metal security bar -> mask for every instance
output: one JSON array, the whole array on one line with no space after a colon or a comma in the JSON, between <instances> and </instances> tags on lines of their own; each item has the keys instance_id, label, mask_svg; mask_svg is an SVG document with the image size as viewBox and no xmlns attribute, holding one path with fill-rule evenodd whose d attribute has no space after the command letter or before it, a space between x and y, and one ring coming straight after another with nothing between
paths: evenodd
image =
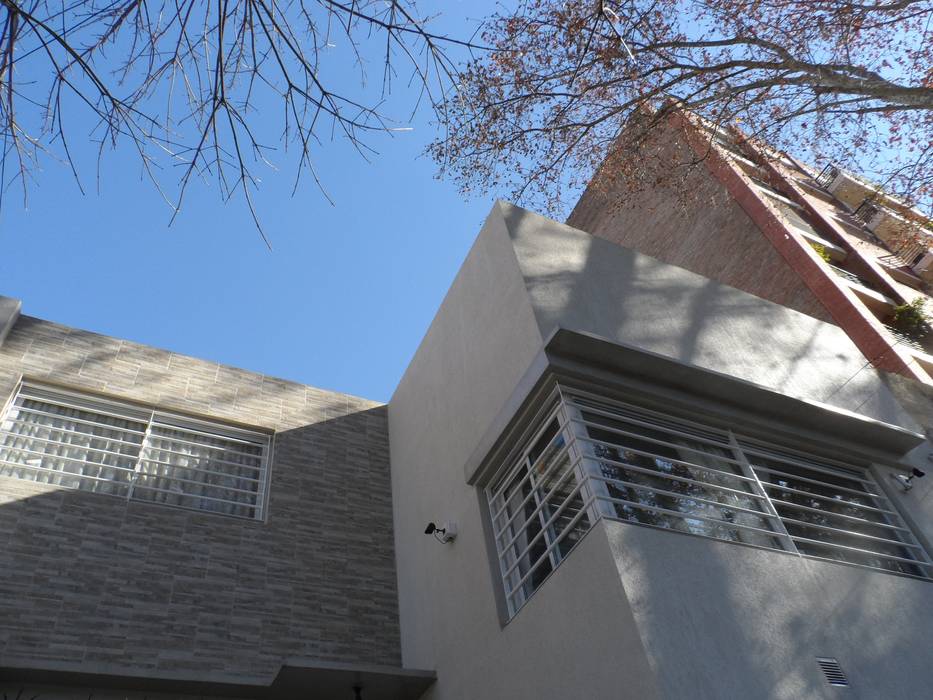
<instances>
[{"instance_id":1,"label":"metal security bar","mask_svg":"<svg viewBox=\"0 0 933 700\"><path fill-rule=\"evenodd\" d=\"M785 548L787 539L776 514L768 508L766 495L731 443L729 433L693 423L672 420L668 417L593 397L570 395L566 401L577 416L579 438L587 447L588 473L596 483L596 495L602 505L600 516L721 539L774 548Z\"/></svg>"},{"instance_id":2,"label":"metal security bar","mask_svg":"<svg viewBox=\"0 0 933 700\"><path fill-rule=\"evenodd\" d=\"M536 425L486 489L509 615L515 614L597 520L607 518L824 559L928 579L933 575L933 563L866 469L802 454L736 436L733 432L669 416L578 391L558 390Z\"/></svg>"},{"instance_id":3,"label":"metal security bar","mask_svg":"<svg viewBox=\"0 0 933 700\"><path fill-rule=\"evenodd\" d=\"M199 422L185 421L156 412L152 419L140 462L138 474L133 486L133 498L251 518L258 517L262 501L264 458L268 439L258 436L250 437Z\"/></svg>"},{"instance_id":4,"label":"metal security bar","mask_svg":"<svg viewBox=\"0 0 933 700\"><path fill-rule=\"evenodd\" d=\"M25 383L18 388L0 418L0 475L133 499L247 518L262 518L270 436L209 421L197 420L67 391Z\"/></svg>"},{"instance_id":5,"label":"metal security bar","mask_svg":"<svg viewBox=\"0 0 933 700\"><path fill-rule=\"evenodd\" d=\"M22 385L7 406L0 423L0 475L99 493L127 497L133 479L146 428L147 413L136 410L121 411L110 403L97 400L85 400L69 394L53 392L29 385Z\"/></svg>"},{"instance_id":6,"label":"metal security bar","mask_svg":"<svg viewBox=\"0 0 933 700\"><path fill-rule=\"evenodd\" d=\"M868 225L871 221L880 211L879 206L870 199L865 199L855 210L852 215L857 220L866 225Z\"/></svg>"},{"instance_id":7,"label":"metal security bar","mask_svg":"<svg viewBox=\"0 0 933 700\"><path fill-rule=\"evenodd\" d=\"M858 276L851 272L835 266L831 264L827 264L836 275L849 282L875 291L879 291L876 285L869 281L863 278Z\"/></svg>"},{"instance_id":8,"label":"metal security bar","mask_svg":"<svg viewBox=\"0 0 933 700\"><path fill-rule=\"evenodd\" d=\"M742 439L740 446L765 488L798 552L816 558L834 560L926 578L933 574L933 564L906 524L867 471L846 464L813 457Z\"/></svg>"},{"instance_id":9,"label":"metal security bar","mask_svg":"<svg viewBox=\"0 0 933 700\"><path fill-rule=\"evenodd\" d=\"M818 175L815 180L816 185L826 190L839 174L839 169L835 166L831 164L827 164Z\"/></svg>"},{"instance_id":10,"label":"metal security bar","mask_svg":"<svg viewBox=\"0 0 933 700\"><path fill-rule=\"evenodd\" d=\"M553 571L592 524L589 512L591 500L583 487L578 468L580 460L576 449L566 438L566 417L559 404L548 414L537 431L506 470L494 479L487 492L499 557L502 579L509 610L514 613Z\"/></svg>"}]
</instances>

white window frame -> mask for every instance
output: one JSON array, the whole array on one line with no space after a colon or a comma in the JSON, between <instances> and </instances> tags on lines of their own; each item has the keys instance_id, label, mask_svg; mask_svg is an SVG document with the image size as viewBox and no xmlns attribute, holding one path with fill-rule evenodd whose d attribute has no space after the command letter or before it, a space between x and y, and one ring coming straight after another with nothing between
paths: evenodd
<instances>
[{"instance_id":1,"label":"white window frame","mask_svg":"<svg viewBox=\"0 0 933 700\"><path fill-rule=\"evenodd\" d=\"M271 432L237 426L219 420L191 416L69 388L23 379L9 396L0 415L0 457L0 476L41 483L53 483L59 488L84 491L133 501L249 520L264 520L266 516L270 467L274 436ZM90 414L95 417L52 414L17 406L19 401L42 401L63 408ZM23 414L50 417L49 423L37 422L29 426L50 433L46 438L9 429L11 423L24 424ZM115 437L52 426L51 420L81 424L104 430ZM84 465L72 471L42 465L45 459ZM37 465L10 459L10 453L34 455L41 462ZM94 417L137 423L142 430L111 425ZM126 463L132 462L132 467L102 463L108 456ZM87 487L92 482L105 482L106 494ZM80 442L69 442L56 435L78 435ZM69 451L86 454L84 459L58 454ZM89 460L86 453L103 454L100 462ZM228 496L233 493L249 495L248 502ZM232 511L251 511L251 515L215 509L213 503ZM94 469L98 475L109 470L110 477L93 476ZM139 441L122 439L131 435L140 436ZM28 472L38 478L30 478L14 472ZM16 447L17 440L31 445ZM204 475L204 481L190 479ZM239 488L248 483L256 487ZM92 446L97 442L107 446ZM216 458L206 457L216 452Z\"/></svg>"},{"instance_id":2,"label":"white window frame","mask_svg":"<svg viewBox=\"0 0 933 700\"><path fill-rule=\"evenodd\" d=\"M918 579L933 580L933 561L876 479L870 466L827 459L713 426L622 402L576 388L568 389L558 384L484 489L508 615L512 618L569 554L558 545L570 534L577 543L601 518L677 532L681 531L619 515L616 506L655 513L687 523L700 521L713 524L690 533L699 536ZM545 532L551 521L541 521L542 499L547 502L558 489L559 483L547 493L538 493L532 474L549 450L545 448L533 465L528 455L555 420L559 429L549 444L564 440L540 476L546 481L552 469L563 469L563 477L576 483L559 508L564 509L579 494L580 513L558 534ZM675 475L661 470L597 455L592 446L605 442L590 436L589 427L658 444L657 454L625 446L627 453L681 465L691 476ZM698 504L745 517L746 522L622 499L610 492L611 485L652 493L687 504ZM816 502L827 501L829 508L809 508L820 516L818 523L807 519L808 506L786 502L772 495L776 492L793 493L793 486L781 486L767 476L780 470L761 462L765 459L785 463L786 477L806 486L795 494ZM699 488L700 494L680 495L669 487L604 476L601 464L618 464L625 473L642 473L673 484L682 483ZM583 413L621 422L657 434L669 435L717 448L710 452L586 420ZM501 517L508 505L502 498L507 489L526 481L533 486L504 525ZM531 543L518 553L512 548L532 522L537 517L535 539L544 538L547 548L531 561ZM863 489L849 489L860 500L838 501L821 494L820 488L846 491L839 483L840 479L863 485ZM692 451L703 457L674 459L663 453L672 449L681 455ZM544 564L547 574L533 586L532 572ZM840 505L869 517L865 519L837 512ZM696 479L696 471L719 477L719 481ZM869 549L873 546L893 548L905 556ZM527 518L524 506L533 496L536 507ZM898 570L862 563L867 559L903 569ZM748 538L724 538L721 532L747 534ZM711 466L710 462L730 466L731 472ZM811 553L818 548L828 550L830 557ZM514 481L523 468L527 472L518 483ZM862 532L867 527L878 530L873 535ZM526 571L516 580L515 571ZM565 452L569 464L562 466Z\"/></svg>"}]
</instances>

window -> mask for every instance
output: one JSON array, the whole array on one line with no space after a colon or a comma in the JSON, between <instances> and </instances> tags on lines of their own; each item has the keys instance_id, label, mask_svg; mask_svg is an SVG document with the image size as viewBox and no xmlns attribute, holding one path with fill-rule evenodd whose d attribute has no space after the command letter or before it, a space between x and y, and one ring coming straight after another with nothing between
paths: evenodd
<instances>
[{"instance_id":1,"label":"window","mask_svg":"<svg viewBox=\"0 0 933 700\"><path fill-rule=\"evenodd\" d=\"M510 470L494 481L488 492L503 580L510 608L517 610L558 564L591 525L579 478L575 471L559 417L553 414L538 435Z\"/></svg>"},{"instance_id":2,"label":"window","mask_svg":"<svg viewBox=\"0 0 933 700\"><path fill-rule=\"evenodd\" d=\"M262 517L270 439L266 434L62 390L25 382L18 388L0 419L0 475L126 498L255 519Z\"/></svg>"},{"instance_id":3,"label":"window","mask_svg":"<svg viewBox=\"0 0 933 700\"><path fill-rule=\"evenodd\" d=\"M878 487L866 472L780 451L774 448L743 441L741 447L775 508L790 538L799 552L818 557L838 560L918 576L927 576L930 570L917 562L926 560L922 551Z\"/></svg>"},{"instance_id":4,"label":"window","mask_svg":"<svg viewBox=\"0 0 933 700\"><path fill-rule=\"evenodd\" d=\"M580 417L574 421L581 427L579 438L586 454L593 456L589 469L605 515L610 518L630 521L727 540L769 546L777 545L775 532L769 524L764 498L757 494L753 478L744 475L741 464L733 455L728 435L708 430L700 431L616 407L608 412L602 403L575 397L571 403Z\"/></svg>"},{"instance_id":5,"label":"window","mask_svg":"<svg viewBox=\"0 0 933 700\"><path fill-rule=\"evenodd\" d=\"M606 518L845 563L930 579L933 563L864 467L819 458L737 436L733 432L683 420L561 387L556 392L551 409L488 485L486 492L509 614L515 614L597 520Z\"/></svg>"}]
</instances>

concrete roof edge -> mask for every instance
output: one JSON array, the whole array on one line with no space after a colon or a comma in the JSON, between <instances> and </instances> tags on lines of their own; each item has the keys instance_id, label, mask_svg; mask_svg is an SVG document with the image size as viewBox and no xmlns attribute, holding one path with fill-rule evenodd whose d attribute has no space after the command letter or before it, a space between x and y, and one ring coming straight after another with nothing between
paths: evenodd
<instances>
[{"instance_id":1,"label":"concrete roof edge","mask_svg":"<svg viewBox=\"0 0 933 700\"><path fill-rule=\"evenodd\" d=\"M0 346L2 346L4 341L12 328L20 316L22 305L21 300L0 295Z\"/></svg>"},{"instance_id":2,"label":"concrete roof edge","mask_svg":"<svg viewBox=\"0 0 933 700\"><path fill-rule=\"evenodd\" d=\"M923 442L926 437L915 429L889 423L830 404L784 394L772 388L592 334L564 328L556 328L544 342L547 355L576 359L626 375L635 376L641 381L651 382L703 398L716 400L745 409L759 417L774 420L791 427L798 426L808 431L820 430L827 434L871 449L901 456Z\"/></svg>"}]
</instances>

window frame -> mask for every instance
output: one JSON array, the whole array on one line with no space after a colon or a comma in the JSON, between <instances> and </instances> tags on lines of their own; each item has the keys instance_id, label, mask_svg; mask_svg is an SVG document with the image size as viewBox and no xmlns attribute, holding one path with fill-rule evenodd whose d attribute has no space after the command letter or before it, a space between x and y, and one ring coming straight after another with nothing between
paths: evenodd
<instances>
[{"instance_id":1,"label":"window frame","mask_svg":"<svg viewBox=\"0 0 933 700\"><path fill-rule=\"evenodd\" d=\"M592 499L583 474L579 470L580 461L573 453L574 448L563 434L567 419L562 407L556 403L539 417L529 439L522 442L523 446L510 468L494 476L485 489L485 510L488 514L491 537L495 543L495 558L506 609L511 615L518 611L569 554L575 544L564 553L560 546L575 530L577 523L584 518L590 518L589 509ZM572 499L583 499L578 512L558 534L554 530L554 522L571 506ZM518 495L522 494L521 485L530 483L529 493L521 497L515 513L509 515L510 496L503 499L503 495L512 487L518 487ZM538 530L517 553L513 548L530 522L536 522ZM554 494L558 494L561 487L572 482L573 486L553 512L547 515ZM528 555L532 552L533 542L542 537L545 546L544 553L529 563ZM534 582L534 572L545 563L549 568L537 585L526 591L526 582ZM557 427L553 437L546 441L538 456L532 460L531 454L555 423ZM513 525L521 520L517 516L532 502L535 506L516 534ZM547 490L542 489L556 476L555 470L566 459L568 465ZM553 460L539 476L535 472L541 461L547 462L547 457ZM504 548L499 545L502 535L510 535ZM592 522L579 534L581 539L592 527ZM559 446L551 445L560 437L563 443ZM510 587L509 582L518 574L517 582ZM500 526L499 517L507 516ZM527 570L522 574L523 561ZM520 600L516 606L512 599Z\"/></svg>"},{"instance_id":2,"label":"window frame","mask_svg":"<svg viewBox=\"0 0 933 700\"><path fill-rule=\"evenodd\" d=\"M700 422L684 416L698 414L680 402L664 403L662 411L657 408L659 401L649 395L637 402L612 398L616 391L582 388L579 382L554 379L548 390L535 391L534 408L523 410L517 418L525 425L523 432L502 437L510 447L499 447L487 457L486 476L479 485L490 536L490 558L500 581L497 594L502 602L504 623L513 618L573 550L564 552L537 585L514 600L518 588L510 589L503 564L504 553L499 541L494 487L502 486L518 472L520 460L524 460L551 422L559 417L558 436L563 432L564 450L572 461L567 470L573 473L587 513L588 526L576 537L575 546L599 520L605 519L686 534L884 573L933 581L933 564L928 545L901 511L896 500L881 479L876 464L850 453L840 460L824 456L831 446L813 441L802 450L787 447L788 433L758 424L748 431L746 424L719 418L713 413ZM654 478L698 486L701 494L683 496L654 486L635 483L631 487L645 491L658 491L670 497L701 501L725 511L744 511L762 520L761 532L772 540L767 544L728 539L699 532L683 532L677 529L620 517L612 511L618 499L610 497L605 484L614 480L599 475L593 468L601 458L585 449L588 443L599 442L587 434L587 426L603 427L583 419L582 411L597 410L626 423L639 423L643 429L683 436L686 441L707 442L728 454L704 453L732 465L734 472L721 472L744 484L745 491L687 476L666 476L656 467ZM840 500L840 508L863 509L882 520L870 523L878 537L845 526L847 515L838 516L832 508L815 509L826 521L810 526L828 533L829 541L817 539L816 545L840 551L848 560L804 552L800 544L807 539L792 530L799 525L781 509L782 501L770 494L781 487L762 479L767 468L755 464L761 451L774 451L786 460L796 461L801 469L828 477L828 481L814 480L814 488L835 487L832 480L856 479L865 489L855 494L862 502ZM684 520L714 520L722 530L759 530L737 522L671 511L666 515ZM717 499L720 493L732 491L758 505L750 509ZM917 573L861 563L868 555L888 563L900 561L902 569L914 569ZM851 552L845 541L862 538L876 551ZM673 459L689 468L717 471L704 463L690 465L683 459ZM580 409L575 398L598 406ZM670 449L691 451L691 447L668 444ZM671 461L660 448L653 457ZM632 502L631 506L651 511L652 507ZM634 469L650 474L653 470L635 465ZM821 491L807 493L819 502ZM706 499L703 488L717 493ZM896 553L876 550L884 545ZM530 563L532 569L540 564L540 559ZM837 502L826 496L827 506ZM718 435L714 440L702 435Z\"/></svg>"},{"instance_id":3,"label":"window frame","mask_svg":"<svg viewBox=\"0 0 933 700\"><path fill-rule=\"evenodd\" d=\"M71 476L80 481L88 480L127 485L126 493L106 493L73 485L40 481L2 473L0 477L53 486L60 489L116 498L132 503L155 505L252 522L267 522L268 506L275 437L275 431L216 418L185 413L77 387L21 377L0 409L0 427L11 421L21 423L23 419L8 417L16 408L17 399L47 402L72 410L119 420L140 423L146 430L139 431L73 416L48 414L50 418L102 427L117 433L124 432L142 435L139 443L129 442L118 437L108 437L35 423L37 428L50 431L48 438L20 434L0 428L0 440L8 438L39 441L52 447L118 456L134 464L131 469L43 452L36 455L64 461L131 471L128 482L9 461L0 461L0 467ZM244 470L255 470L255 477L194 466L175 465L157 458L182 442L192 445L191 454L174 453L189 461L199 462L204 458L194 450L221 452L217 463ZM136 489L172 493L181 501L218 501L233 508L240 507L253 510L251 515L219 511L182 503L170 503L133 496ZM170 483L192 483L208 491L210 495L187 493L183 490L169 490L139 485L140 477L160 479ZM255 492L215 483L192 481L178 472L190 472L256 484ZM234 454L233 449L210 442L244 443L259 451L252 454L246 451L234 453L245 458L243 463L222 459ZM107 444L107 450L92 446L94 439L136 448L132 454L118 454ZM87 438L89 445L71 444L52 438L53 433L68 433ZM217 497L217 493L232 491L255 495L253 502L243 502ZM153 428L181 433L184 438L154 435ZM0 449L31 453L33 445L26 448L0 445ZM162 465L161 473L145 473L143 466ZM246 458L255 459L255 466L245 463ZM25 410L36 415L47 415L35 410ZM166 476L167 468L178 476ZM153 440L158 440L163 446L154 446ZM200 443L195 436L204 437Z\"/></svg>"}]
</instances>

